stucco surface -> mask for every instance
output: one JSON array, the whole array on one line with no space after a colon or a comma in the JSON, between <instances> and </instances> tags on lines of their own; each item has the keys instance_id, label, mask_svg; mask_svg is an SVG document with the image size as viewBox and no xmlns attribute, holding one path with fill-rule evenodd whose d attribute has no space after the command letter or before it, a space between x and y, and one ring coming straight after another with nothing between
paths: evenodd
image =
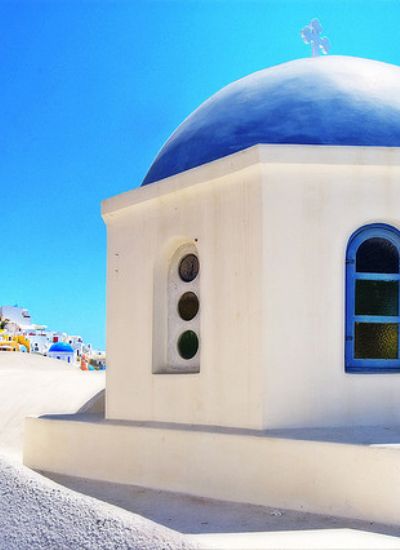
<instances>
[{"instance_id":1,"label":"stucco surface","mask_svg":"<svg viewBox=\"0 0 400 550\"><path fill-rule=\"evenodd\" d=\"M118 506L188 535L199 544L200 548L240 548L240 550L251 548L255 550L266 549L280 550L313 548L324 549L354 549L358 550L384 548L400 548L400 539L394 537L400 536L400 528L376 523L335 517L255 505L223 501L129 485L119 484L49 473L45 475L60 484L79 492Z\"/></svg>"},{"instance_id":2,"label":"stucco surface","mask_svg":"<svg viewBox=\"0 0 400 550\"><path fill-rule=\"evenodd\" d=\"M85 372L64 362L39 355L15 352L1 352L0 357L0 434L1 450L20 455L22 449L24 420L27 415L55 412L64 413L77 411L100 391L104 389L105 381L104 372Z\"/></svg>"},{"instance_id":3,"label":"stucco surface","mask_svg":"<svg viewBox=\"0 0 400 550\"><path fill-rule=\"evenodd\" d=\"M398 504L400 496L399 475L400 453L399 445L375 446L371 444L353 444L320 440L296 439L240 432L220 432L210 428L203 430L184 429L178 426L141 426L134 423L95 419L92 414L90 418L27 418L24 454L24 463L31 468L96 480L103 480L183 493L211 498L353 518L399 525ZM373 441L374 428L370 428Z\"/></svg>"},{"instance_id":4,"label":"stucco surface","mask_svg":"<svg viewBox=\"0 0 400 550\"><path fill-rule=\"evenodd\" d=\"M397 148L260 145L151 185L143 187L107 201L104 206L104 216L108 226L108 328L107 417L117 419L157 421L262 429L391 424L400 424L400 374L347 374L344 367L345 315L345 255L348 239L356 229L368 223L381 222L400 228L400 154ZM167 296L162 274L177 246L196 240L201 264L201 324L200 373L191 375L153 375L152 370L153 355L161 345L161 332L154 329L167 320L166 306Z\"/></svg>"},{"instance_id":5,"label":"stucco surface","mask_svg":"<svg viewBox=\"0 0 400 550\"><path fill-rule=\"evenodd\" d=\"M335 161L310 163L304 164L298 161L277 164L265 162L263 174L264 264L264 339L266 343L264 359L265 389L265 426L274 428L400 424L400 374L351 374L345 372L345 262L347 242L355 230L365 225L378 222L400 228L400 171L398 150L376 149L377 156L373 164L363 148L336 148L332 151Z\"/></svg>"},{"instance_id":6,"label":"stucco surface","mask_svg":"<svg viewBox=\"0 0 400 550\"><path fill-rule=\"evenodd\" d=\"M262 427L262 373L259 346L262 331L260 294L262 269L261 179L256 175L257 169L253 165L245 175L241 171L221 177L217 185L207 182L132 205L106 215L108 234L107 352L108 356L106 414L109 419L151 420L249 427ZM154 370L160 370L160 362L167 347L165 326L168 319L168 271L173 254L186 243L195 243L201 267L199 282L200 308L200 372L196 374L153 374Z\"/></svg>"}]
</instances>

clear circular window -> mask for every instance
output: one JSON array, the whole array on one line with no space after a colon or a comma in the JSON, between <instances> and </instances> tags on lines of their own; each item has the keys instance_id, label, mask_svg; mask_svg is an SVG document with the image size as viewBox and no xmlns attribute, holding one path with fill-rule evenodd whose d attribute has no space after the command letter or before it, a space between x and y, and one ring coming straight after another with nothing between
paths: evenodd
<instances>
[{"instance_id":1,"label":"clear circular window","mask_svg":"<svg viewBox=\"0 0 400 550\"><path fill-rule=\"evenodd\" d=\"M185 282L190 282L194 280L197 276L199 272L199 262L198 257L194 254L188 254L183 257L179 264L178 272L181 279Z\"/></svg>"},{"instance_id":2,"label":"clear circular window","mask_svg":"<svg viewBox=\"0 0 400 550\"><path fill-rule=\"evenodd\" d=\"M193 358L196 354L198 350L199 346L199 341L197 336L195 332L191 330L188 330L181 334L177 343L179 353L182 358L188 360Z\"/></svg>"},{"instance_id":3,"label":"clear circular window","mask_svg":"<svg viewBox=\"0 0 400 550\"><path fill-rule=\"evenodd\" d=\"M188 321L192 320L197 314L199 310L199 302L198 298L195 293L191 292L185 292L181 297L178 304L178 311L180 316L183 320Z\"/></svg>"}]
</instances>

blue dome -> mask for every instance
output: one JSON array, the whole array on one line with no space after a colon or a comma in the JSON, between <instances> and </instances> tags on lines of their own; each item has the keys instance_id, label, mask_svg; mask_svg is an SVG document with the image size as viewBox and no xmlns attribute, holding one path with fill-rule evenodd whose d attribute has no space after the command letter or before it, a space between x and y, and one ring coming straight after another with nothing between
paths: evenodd
<instances>
[{"instance_id":1,"label":"blue dome","mask_svg":"<svg viewBox=\"0 0 400 550\"><path fill-rule=\"evenodd\" d=\"M151 183L258 144L296 144L400 147L400 67L367 59L343 56L300 59L257 72L227 86L207 100L182 123L163 146L144 179L143 185Z\"/></svg>"},{"instance_id":2,"label":"blue dome","mask_svg":"<svg viewBox=\"0 0 400 550\"><path fill-rule=\"evenodd\" d=\"M56 342L50 347L49 352L68 352L73 353L73 348L69 344L62 342Z\"/></svg>"}]
</instances>

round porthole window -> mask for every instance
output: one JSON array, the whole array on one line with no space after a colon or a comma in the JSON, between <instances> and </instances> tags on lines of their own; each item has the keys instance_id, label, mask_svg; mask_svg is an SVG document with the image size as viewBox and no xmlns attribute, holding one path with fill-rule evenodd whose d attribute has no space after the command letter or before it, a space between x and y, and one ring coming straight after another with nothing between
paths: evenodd
<instances>
[{"instance_id":1,"label":"round porthole window","mask_svg":"<svg viewBox=\"0 0 400 550\"><path fill-rule=\"evenodd\" d=\"M198 257L194 254L188 254L184 256L180 262L178 270L180 278L185 282L190 282L194 280L197 276L199 272L199 262Z\"/></svg>"},{"instance_id":2,"label":"round porthole window","mask_svg":"<svg viewBox=\"0 0 400 550\"><path fill-rule=\"evenodd\" d=\"M179 353L183 359L189 360L195 356L198 350L199 346L199 341L197 336L194 331L188 330L181 334L178 341L178 349Z\"/></svg>"},{"instance_id":3,"label":"round porthole window","mask_svg":"<svg viewBox=\"0 0 400 550\"><path fill-rule=\"evenodd\" d=\"M199 302L198 298L195 293L191 292L185 292L181 297L178 304L178 311L180 316L183 320L188 321L192 320L197 314L199 309Z\"/></svg>"}]
</instances>

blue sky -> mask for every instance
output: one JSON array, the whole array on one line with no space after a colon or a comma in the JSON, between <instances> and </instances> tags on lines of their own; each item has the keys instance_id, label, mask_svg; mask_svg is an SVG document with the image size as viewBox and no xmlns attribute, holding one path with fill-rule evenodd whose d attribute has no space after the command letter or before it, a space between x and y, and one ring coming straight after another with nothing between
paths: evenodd
<instances>
[{"instance_id":1,"label":"blue sky","mask_svg":"<svg viewBox=\"0 0 400 550\"><path fill-rule=\"evenodd\" d=\"M30 309L34 321L44 323L55 329L81 335L96 346L105 347L105 273L106 249L105 228L100 216L100 200L139 185L158 150L177 125L206 98L228 83L257 70L309 54L309 49L300 39L298 31L314 17L319 18L332 45L331 54L360 56L400 64L400 0L322 0L316 1L286 0L160 0L100 1L68 0L38 1L0 0L0 138L1 240L0 305L21 305Z\"/></svg>"}]
</instances>

